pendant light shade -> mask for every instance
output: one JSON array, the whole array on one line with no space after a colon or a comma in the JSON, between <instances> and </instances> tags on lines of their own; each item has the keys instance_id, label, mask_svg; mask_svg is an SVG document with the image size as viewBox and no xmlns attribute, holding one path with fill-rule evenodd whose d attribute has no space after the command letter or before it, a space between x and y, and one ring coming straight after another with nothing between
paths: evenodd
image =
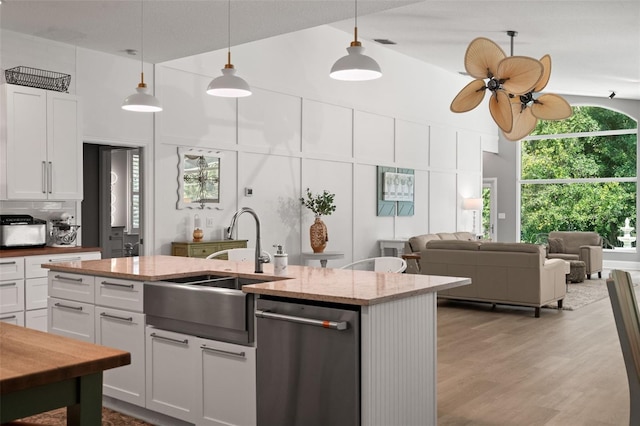
<instances>
[{"instance_id":1,"label":"pendant light shade","mask_svg":"<svg viewBox=\"0 0 640 426\"><path fill-rule=\"evenodd\" d=\"M153 95L149 94L149 90L144 82L144 77L142 72L141 77L141 83L139 83L135 93L125 98L122 105L122 109L130 111L141 112L156 112L163 111L159 100Z\"/></svg>"},{"instance_id":2,"label":"pendant light shade","mask_svg":"<svg viewBox=\"0 0 640 426\"><path fill-rule=\"evenodd\" d=\"M354 38L347 50L348 54L337 60L331 69L330 73L330 77L334 79L348 81L363 81L376 79L382 76L381 68L376 61L363 53L364 49L358 39L357 16L358 18L357 0L355 0L355 17Z\"/></svg>"},{"instance_id":3,"label":"pendant light shade","mask_svg":"<svg viewBox=\"0 0 640 426\"><path fill-rule=\"evenodd\" d=\"M383 76L379 65L375 60L368 56L363 54L364 49L359 42L352 42L350 47L347 47L348 55L338 59L331 69L330 77L338 80L353 81L363 81L376 79Z\"/></svg>"},{"instance_id":4,"label":"pendant light shade","mask_svg":"<svg viewBox=\"0 0 640 426\"><path fill-rule=\"evenodd\" d=\"M230 47L231 43L230 36L231 29L230 15L231 5L229 0L228 3L228 43L227 62L221 71L223 75L213 79L207 87L206 93L210 95L222 97L246 97L252 94L249 84L243 79L236 75L236 70L231 62L231 54Z\"/></svg>"},{"instance_id":5,"label":"pendant light shade","mask_svg":"<svg viewBox=\"0 0 640 426\"><path fill-rule=\"evenodd\" d=\"M144 45L144 27L143 23L144 9L144 0L141 0L141 79L136 89L136 93L129 96L122 103L121 108L128 111L141 112L158 112L163 110L160 102L156 97L149 93L149 89L144 82L144 61L143 57Z\"/></svg>"}]
</instances>

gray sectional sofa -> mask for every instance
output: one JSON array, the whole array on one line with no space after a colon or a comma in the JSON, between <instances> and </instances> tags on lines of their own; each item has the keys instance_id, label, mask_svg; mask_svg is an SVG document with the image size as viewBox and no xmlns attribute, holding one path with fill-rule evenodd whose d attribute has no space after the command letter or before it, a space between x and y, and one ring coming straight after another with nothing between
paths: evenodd
<instances>
[{"instance_id":1,"label":"gray sectional sofa","mask_svg":"<svg viewBox=\"0 0 640 426\"><path fill-rule=\"evenodd\" d=\"M419 265L421 274L466 277L472 278L472 284L439 292L437 297L463 300L535 307L535 316L539 318L541 306L557 301L560 309L566 293L566 275L569 271L569 263L559 259L547 259L544 246L524 243L507 243L457 240L429 240L421 251Z\"/></svg>"}]
</instances>

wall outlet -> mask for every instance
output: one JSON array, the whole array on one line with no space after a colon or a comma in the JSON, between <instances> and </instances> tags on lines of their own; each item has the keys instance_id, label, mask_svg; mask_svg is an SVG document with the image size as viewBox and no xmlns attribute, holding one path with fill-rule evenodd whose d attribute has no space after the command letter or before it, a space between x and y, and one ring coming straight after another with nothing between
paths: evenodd
<instances>
[{"instance_id":1,"label":"wall outlet","mask_svg":"<svg viewBox=\"0 0 640 426\"><path fill-rule=\"evenodd\" d=\"M214 223L214 218L210 217L207 217L206 220L206 227L209 228L213 228L215 226Z\"/></svg>"}]
</instances>

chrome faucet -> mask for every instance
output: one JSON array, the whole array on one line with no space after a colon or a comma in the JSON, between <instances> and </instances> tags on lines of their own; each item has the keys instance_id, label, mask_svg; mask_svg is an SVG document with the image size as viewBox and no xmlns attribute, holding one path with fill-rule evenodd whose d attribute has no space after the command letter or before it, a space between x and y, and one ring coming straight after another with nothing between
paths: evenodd
<instances>
[{"instance_id":1,"label":"chrome faucet","mask_svg":"<svg viewBox=\"0 0 640 426\"><path fill-rule=\"evenodd\" d=\"M232 234L236 224L238 217L242 214L246 212L252 215L256 222L256 236L255 259L255 273L263 273L262 263L269 263L269 256L263 256L262 253L260 239L260 221L257 215L254 210L248 207L241 207L233 216L230 225L227 229L227 238L230 239L232 238Z\"/></svg>"}]
</instances>

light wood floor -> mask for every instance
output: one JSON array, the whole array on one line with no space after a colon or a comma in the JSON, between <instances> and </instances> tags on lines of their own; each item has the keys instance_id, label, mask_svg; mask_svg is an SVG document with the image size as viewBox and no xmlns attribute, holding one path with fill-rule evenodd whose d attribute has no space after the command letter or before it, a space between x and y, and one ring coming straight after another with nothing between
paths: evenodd
<instances>
[{"instance_id":1,"label":"light wood floor","mask_svg":"<svg viewBox=\"0 0 640 426\"><path fill-rule=\"evenodd\" d=\"M575 311L542 310L540 318L534 318L533 309L500 306L492 311L490 305L443 301L438 301L438 425L563 425L628 425L629 401L626 373L609 298L605 298Z\"/></svg>"}]
</instances>

